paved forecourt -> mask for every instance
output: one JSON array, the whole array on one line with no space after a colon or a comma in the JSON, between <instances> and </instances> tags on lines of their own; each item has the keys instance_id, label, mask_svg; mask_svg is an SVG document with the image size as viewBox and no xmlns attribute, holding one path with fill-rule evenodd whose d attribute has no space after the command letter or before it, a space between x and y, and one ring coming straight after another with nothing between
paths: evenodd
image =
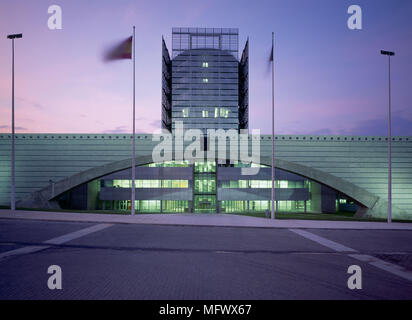
<instances>
[{"instance_id":1,"label":"paved forecourt","mask_svg":"<svg viewBox=\"0 0 412 320\"><path fill-rule=\"evenodd\" d=\"M372 222L350 221L331 221L309 220L274 220L263 218L237 215L223 214L137 214L133 216L129 215L113 214L103 214L64 212L36 211L28 211L18 210L14 212L10 210L0 210L0 218L13 219L43 220L50 221L68 221L106 223L150 224L171 225L219 226L236 227L278 228L300 228L323 229L349 229L394 230L412 230L412 223L400 223Z\"/></svg>"},{"instance_id":2,"label":"paved forecourt","mask_svg":"<svg viewBox=\"0 0 412 320\"><path fill-rule=\"evenodd\" d=\"M251 299L412 299L411 262L412 251L408 245L412 240L412 233L407 230L354 230L283 228L217 227L180 225L120 224L13 219L0 219L0 247L15 246L0 252L0 299ZM346 272L351 265L360 265L363 285L362 290L350 290L346 284L350 275ZM50 276L47 272L50 265L59 265L62 271L62 290L50 290L46 284Z\"/></svg>"}]
</instances>

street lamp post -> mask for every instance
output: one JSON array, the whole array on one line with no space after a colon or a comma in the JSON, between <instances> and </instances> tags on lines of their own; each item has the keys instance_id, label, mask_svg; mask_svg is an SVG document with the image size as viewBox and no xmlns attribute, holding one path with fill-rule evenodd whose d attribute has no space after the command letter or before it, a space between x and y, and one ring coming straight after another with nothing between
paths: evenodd
<instances>
[{"instance_id":1,"label":"street lamp post","mask_svg":"<svg viewBox=\"0 0 412 320\"><path fill-rule=\"evenodd\" d=\"M7 38L12 40L12 132L11 139L12 137L11 164L11 210L14 211L15 209L15 146L14 139L15 131L14 100L14 39L22 38L22 34L12 34L7 36Z\"/></svg>"},{"instance_id":2,"label":"street lamp post","mask_svg":"<svg viewBox=\"0 0 412 320\"><path fill-rule=\"evenodd\" d=\"M390 58L396 54L394 52L381 50L381 54L388 56L388 103L388 158L388 215L387 220L390 224L392 220L392 183L391 160L391 77Z\"/></svg>"}]
</instances>

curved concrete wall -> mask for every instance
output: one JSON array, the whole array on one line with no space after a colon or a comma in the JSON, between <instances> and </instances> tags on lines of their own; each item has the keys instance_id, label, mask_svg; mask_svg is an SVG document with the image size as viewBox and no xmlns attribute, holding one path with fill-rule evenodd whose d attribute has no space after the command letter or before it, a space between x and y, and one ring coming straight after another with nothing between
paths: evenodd
<instances>
[{"instance_id":1,"label":"curved concrete wall","mask_svg":"<svg viewBox=\"0 0 412 320\"><path fill-rule=\"evenodd\" d=\"M276 137L275 143L277 163L277 167L304 175L312 179L326 184L350 196L360 190L367 198L374 199L366 204L372 214L378 216L386 216L387 178L387 142L384 137L320 136L300 136L282 135ZM103 176L108 173L107 166L114 162L123 162L126 168L129 162L131 135L59 134L18 134L16 141L16 191L17 200L35 196L34 192L51 186L50 180L56 182L55 186L65 186L70 177L85 171L96 173L97 166ZM392 145L393 193L394 217L399 217L412 219L412 137L394 137ZM0 205L9 205L10 181L10 147L11 139L9 135L0 134ZM147 163L151 162L151 151L158 142L152 142L152 135L147 135L137 135L136 144L136 155ZM261 136L262 163L267 162L271 154L271 136ZM327 181L324 177L316 178L315 175L324 175L333 181ZM310 174L303 172L309 168L314 172ZM340 180L338 187L332 184ZM282 161L288 165L282 168Z\"/></svg>"}]
</instances>

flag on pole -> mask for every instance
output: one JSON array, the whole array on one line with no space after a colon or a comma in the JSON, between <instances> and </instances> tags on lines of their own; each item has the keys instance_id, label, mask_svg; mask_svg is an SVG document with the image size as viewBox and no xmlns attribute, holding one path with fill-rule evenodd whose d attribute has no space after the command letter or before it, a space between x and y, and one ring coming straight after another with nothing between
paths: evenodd
<instances>
[{"instance_id":1,"label":"flag on pole","mask_svg":"<svg viewBox=\"0 0 412 320\"><path fill-rule=\"evenodd\" d=\"M126 59L132 59L132 48L133 36L131 36L121 42L108 50L107 51L104 56L104 60L107 61Z\"/></svg>"},{"instance_id":2,"label":"flag on pole","mask_svg":"<svg viewBox=\"0 0 412 320\"><path fill-rule=\"evenodd\" d=\"M269 62L273 62L273 53L274 49L272 44L271 52L270 53Z\"/></svg>"},{"instance_id":3,"label":"flag on pole","mask_svg":"<svg viewBox=\"0 0 412 320\"><path fill-rule=\"evenodd\" d=\"M132 177L131 200L131 215L135 215L135 59L135 26L133 26L133 35L124 40L116 45L105 52L104 57L104 61L109 61L127 59L133 59L133 65L132 63L133 71L133 113L132 126L133 130L132 135L132 164L131 162L132 170Z\"/></svg>"},{"instance_id":4,"label":"flag on pole","mask_svg":"<svg viewBox=\"0 0 412 320\"><path fill-rule=\"evenodd\" d=\"M273 65L272 66L272 159L271 164L272 178L271 199L271 219L275 219L276 214L275 203L275 175L274 154L274 147L275 149L274 140L274 34L272 31L272 45L271 52L269 60L269 64Z\"/></svg>"},{"instance_id":5,"label":"flag on pole","mask_svg":"<svg viewBox=\"0 0 412 320\"><path fill-rule=\"evenodd\" d=\"M272 67L272 63L274 60L273 53L274 55L274 48L272 44L272 47L270 51L269 58L267 61L266 59L267 63L267 67L266 74L268 76L271 72Z\"/></svg>"}]
</instances>

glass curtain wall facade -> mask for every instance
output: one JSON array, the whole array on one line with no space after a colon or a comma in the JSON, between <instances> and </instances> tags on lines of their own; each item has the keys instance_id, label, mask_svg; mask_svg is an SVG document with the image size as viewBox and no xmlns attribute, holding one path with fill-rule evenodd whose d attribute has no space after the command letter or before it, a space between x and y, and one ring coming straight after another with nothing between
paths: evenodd
<instances>
[{"instance_id":1,"label":"glass curtain wall facade","mask_svg":"<svg viewBox=\"0 0 412 320\"><path fill-rule=\"evenodd\" d=\"M217 205L216 196L216 188L217 184L216 177L216 162L194 162L194 213L216 213L216 203Z\"/></svg>"},{"instance_id":2,"label":"glass curtain wall facade","mask_svg":"<svg viewBox=\"0 0 412 320\"><path fill-rule=\"evenodd\" d=\"M238 29L234 28L172 28L172 60L169 62L167 49L163 40L162 45L163 57L162 80L163 92L171 92L170 100L167 99L167 94L162 100L162 127L174 131L176 121L182 122L185 129L201 129L205 135L208 129L232 129L237 130L247 128L248 124L248 44L243 52L241 62L238 61ZM169 110L164 101L169 101L171 105L171 112L169 118ZM166 81L168 69L171 73L171 82Z\"/></svg>"},{"instance_id":3,"label":"glass curtain wall facade","mask_svg":"<svg viewBox=\"0 0 412 320\"><path fill-rule=\"evenodd\" d=\"M161 95L162 109L162 129L167 129L165 130L171 131L171 98L172 83L171 68L171 61L170 56L163 37L162 38L162 91Z\"/></svg>"},{"instance_id":4,"label":"glass curtain wall facade","mask_svg":"<svg viewBox=\"0 0 412 320\"><path fill-rule=\"evenodd\" d=\"M172 28L172 57L173 59L187 50L196 49L210 49L223 50L233 55L236 60L238 59L238 52L239 48L238 43L238 28Z\"/></svg>"},{"instance_id":5,"label":"glass curtain wall facade","mask_svg":"<svg viewBox=\"0 0 412 320\"><path fill-rule=\"evenodd\" d=\"M239 129L248 129L249 111L249 40L247 40L245 47L243 51L239 65Z\"/></svg>"}]
</instances>

